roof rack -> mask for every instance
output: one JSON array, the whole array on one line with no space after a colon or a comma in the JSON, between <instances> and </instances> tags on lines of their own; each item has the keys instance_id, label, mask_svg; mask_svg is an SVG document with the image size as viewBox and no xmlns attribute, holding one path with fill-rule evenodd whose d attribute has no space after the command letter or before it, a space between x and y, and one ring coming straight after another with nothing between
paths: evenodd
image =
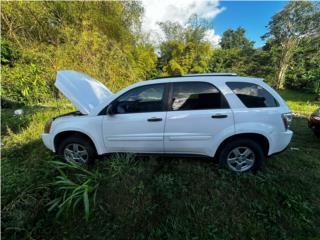
<instances>
[{"instance_id":1,"label":"roof rack","mask_svg":"<svg viewBox=\"0 0 320 240\"><path fill-rule=\"evenodd\" d=\"M174 78L183 77L183 75L174 75L170 76L163 76L151 78L154 79L159 79L170 78Z\"/></svg>"},{"instance_id":2,"label":"roof rack","mask_svg":"<svg viewBox=\"0 0 320 240\"><path fill-rule=\"evenodd\" d=\"M237 74L235 73L197 73L195 74L178 75L167 76L157 77L153 78L156 79L171 78L188 77L205 76L237 76Z\"/></svg>"},{"instance_id":3,"label":"roof rack","mask_svg":"<svg viewBox=\"0 0 320 240\"><path fill-rule=\"evenodd\" d=\"M237 76L237 74L235 73L195 73L197 74L192 74L182 75L185 77L202 76Z\"/></svg>"}]
</instances>

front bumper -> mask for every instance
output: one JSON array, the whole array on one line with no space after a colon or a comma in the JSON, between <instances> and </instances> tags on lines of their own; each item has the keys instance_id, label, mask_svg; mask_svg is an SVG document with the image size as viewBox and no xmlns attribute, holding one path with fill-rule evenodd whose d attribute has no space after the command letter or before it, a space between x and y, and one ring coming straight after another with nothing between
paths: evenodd
<instances>
[{"instance_id":1,"label":"front bumper","mask_svg":"<svg viewBox=\"0 0 320 240\"><path fill-rule=\"evenodd\" d=\"M42 140L45 146L52 151L55 152L53 141L53 139L51 135L46 133L43 133L41 137L42 137Z\"/></svg>"}]
</instances>

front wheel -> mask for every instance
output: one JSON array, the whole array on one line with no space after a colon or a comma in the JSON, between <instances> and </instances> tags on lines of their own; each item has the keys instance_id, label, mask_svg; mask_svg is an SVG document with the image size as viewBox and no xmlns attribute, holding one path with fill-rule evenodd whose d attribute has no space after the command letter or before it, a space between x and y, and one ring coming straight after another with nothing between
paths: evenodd
<instances>
[{"instance_id":1,"label":"front wheel","mask_svg":"<svg viewBox=\"0 0 320 240\"><path fill-rule=\"evenodd\" d=\"M231 142L230 142L223 146L220 152L219 157L219 162L223 167L227 168L232 171L237 172L249 172L247 171L255 172L260 169L265 159L265 155L262 148L260 144L252 140L248 139L237 139Z\"/></svg>"},{"instance_id":2,"label":"front wheel","mask_svg":"<svg viewBox=\"0 0 320 240\"><path fill-rule=\"evenodd\" d=\"M91 142L86 139L80 137L74 136L75 137L70 137L63 140L60 144L57 151L58 155L62 156L66 162L74 162L80 164L88 164L93 163L96 153L95 149L92 145Z\"/></svg>"}]
</instances>

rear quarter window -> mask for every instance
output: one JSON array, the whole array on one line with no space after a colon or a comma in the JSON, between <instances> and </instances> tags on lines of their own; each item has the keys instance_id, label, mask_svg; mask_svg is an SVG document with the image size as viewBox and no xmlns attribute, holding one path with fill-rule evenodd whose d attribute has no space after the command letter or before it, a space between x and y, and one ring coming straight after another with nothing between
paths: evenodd
<instances>
[{"instance_id":1,"label":"rear quarter window","mask_svg":"<svg viewBox=\"0 0 320 240\"><path fill-rule=\"evenodd\" d=\"M277 107L279 106L279 104L276 100L269 92L259 85L258 84L243 82L227 82L226 84L237 96L246 107L251 108Z\"/></svg>"}]
</instances>

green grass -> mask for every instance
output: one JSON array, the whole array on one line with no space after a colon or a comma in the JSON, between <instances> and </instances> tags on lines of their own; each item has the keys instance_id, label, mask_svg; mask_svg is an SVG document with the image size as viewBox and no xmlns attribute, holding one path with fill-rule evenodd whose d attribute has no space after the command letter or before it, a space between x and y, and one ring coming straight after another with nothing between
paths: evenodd
<instances>
[{"instance_id":1,"label":"green grass","mask_svg":"<svg viewBox=\"0 0 320 240\"><path fill-rule=\"evenodd\" d=\"M315 101L316 97L316 95L308 92L303 91L289 90L280 90L279 93L286 101L290 109L295 113L306 116L310 115L315 110L320 107L320 101Z\"/></svg>"},{"instance_id":2,"label":"green grass","mask_svg":"<svg viewBox=\"0 0 320 240\"><path fill-rule=\"evenodd\" d=\"M13 110L2 110L2 124L7 126L2 133L2 193L2 239L311 239L320 239L320 139L316 138L308 128L306 118L294 118L293 124L294 136L288 150L267 160L262 171L256 175L248 174L235 174L219 168L217 164L209 159L195 158L172 158L136 157L129 155L118 155L98 160L96 165L84 171L66 167L62 172L51 162L59 160L43 146L39 138L46 120L60 112L55 107L33 107L25 109L25 115L18 119L12 115ZM70 197L70 207L57 217L59 208L52 208L55 199L62 199L59 204ZM292 93L286 93L291 102L302 102L306 100ZM71 111L71 107L65 107L60 113ZM303 108L308 115L313 109ZM73 207L78 198L79 202Z\"/></svg>"}]
</instances>

